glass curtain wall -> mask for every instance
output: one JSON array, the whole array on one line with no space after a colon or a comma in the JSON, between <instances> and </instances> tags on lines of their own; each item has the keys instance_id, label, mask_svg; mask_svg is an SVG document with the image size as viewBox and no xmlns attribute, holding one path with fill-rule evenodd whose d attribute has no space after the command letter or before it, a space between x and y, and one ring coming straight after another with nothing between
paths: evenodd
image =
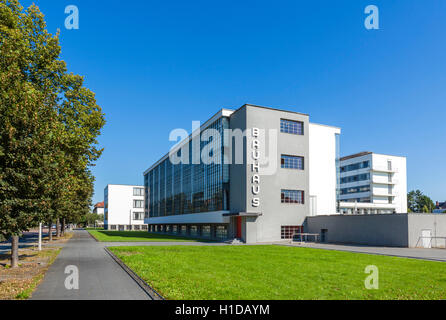
<instances>
[{"instance_id":1,"label":"glass curtain wall","mask_svg":"<svg viewBox=\"0 0 446 320\"><path fill-rule=\"evenodd\" d=\"M151 217L157 217L214 211L229 210L229 165L223 163L223 147L224 143L212 138L207 141L202 142L200 137L200 154L205 146L212 146L211 150L216 150L220 149L219 163L204 164L200 156L200 164L192 164L192 141L189 141L189 164L181 163L173 166L168 157L145 175L146 199L146 213ZM222 141L224 130L229 128L229 118L222 117L203 130L210 129L214 129L218 131Z\"/></svg>"}]
</instances>

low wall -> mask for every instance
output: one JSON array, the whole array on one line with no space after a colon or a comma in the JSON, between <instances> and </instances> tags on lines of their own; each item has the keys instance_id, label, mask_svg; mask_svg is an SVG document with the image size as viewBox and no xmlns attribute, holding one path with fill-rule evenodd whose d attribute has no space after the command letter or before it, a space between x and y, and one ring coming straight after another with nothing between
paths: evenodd
<instances>
[{"instance_id":1,"label":"low wall","mask_svg":"<svg viewBox=\"0 0 446 320\"><path fill-rule=\"evenodd\" d=\"M423 247L423 243L422 234L423 230L429 230L431 234L432 238L431 242L431 246L437 248L446 248L446 214L409 214L408 217L409 243L409 247Z\"/></svg>"},{"instance_id":2,"label":"low wall","mask_svg":"<svg viewBox=\"0 0 446 320\"><path fill-rule=\"evenodd\" d=\"M377 214L375 215L337 215L308 217L305 226L306 232L318 234L322 237L323 230L326 230L324 242L332 243L359 244L375 246L382 246L405 247L409 247L408 222L408 214Z\"/></svg>"}]
</instances>

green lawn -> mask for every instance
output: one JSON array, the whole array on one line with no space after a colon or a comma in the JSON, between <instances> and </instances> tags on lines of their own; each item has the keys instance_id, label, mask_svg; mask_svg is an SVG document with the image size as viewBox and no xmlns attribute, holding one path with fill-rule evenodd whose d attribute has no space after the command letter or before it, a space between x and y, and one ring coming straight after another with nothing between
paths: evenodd
<instances>
[{"instance_id":1,"label":"green lawn","mask_svg":"<svg viewBox=\"0 0 446 320\"><path fill-rule=\"evenodd\" d=\"M204 240L199 240L187 238L171 235L155 234L144 231L106 231L92 230L88 230L89 233L95 237L98 241L105 242L193 242L202 241Z\"/></svg>"},{"instance_id":2,"label":"green lawn","mask_svg":"<svg viewBox=\"0 0 446 320\"><path fill-rule=\"evenodd\" d=\"M286 247L282 246L223 246L219 247L195 246L191 247L181 246L153 247L115 247L110 249L140 276L166 298L175 300L226 299L258 300L273 299L293 300L298 299L446 299L446 263L402 258L315 249ZM364 281L368 275L363 272L368 265L376 265L379 269L379 290L365 290Z\"/></svg>"}]
</instances>

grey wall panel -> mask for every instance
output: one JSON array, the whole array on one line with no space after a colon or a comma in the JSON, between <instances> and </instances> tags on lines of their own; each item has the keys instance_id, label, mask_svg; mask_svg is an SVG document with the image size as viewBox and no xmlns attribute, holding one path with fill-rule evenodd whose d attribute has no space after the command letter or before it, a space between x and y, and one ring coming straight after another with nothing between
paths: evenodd
<instances>
[{"instance_id":1,"label":"grey wall panel","mask_svg":"<svg viewBox=\"0 0 446 320\"><path fill-rule=\"evenodd\" d=\"M446 244L445 236L446 238L446 214L408 214L409 246L412 247L422 247L423 245L421 236L423 230L431 230L432 240L432 247L444 248Z\"/></svg>"},{"instance_id":2,"label":"grey wall panel","mask_svg":"<svg viewBox=\"0 0 446 320\"><path fill-rule=\"evenodd\" d=\"M347 243L368 245L375 246L383 246L406 247L409 245L408 224L408 214L393 214L391 215L340 215L324 216L308 217L306 224L306 232L320 234L323 229L327 230L326 238L327 242L336 243Z\"/></svg>"}]
</instances>

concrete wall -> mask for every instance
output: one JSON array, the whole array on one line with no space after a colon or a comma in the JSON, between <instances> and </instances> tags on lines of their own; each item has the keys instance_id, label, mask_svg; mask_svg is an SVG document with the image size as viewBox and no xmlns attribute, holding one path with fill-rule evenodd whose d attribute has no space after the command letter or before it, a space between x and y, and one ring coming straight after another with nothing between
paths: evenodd
<instances>
[{"instance_id":1,"label":"concrete wall","mask_svg":"<svg viewBox=\"0 0 446 320\"><path fill-rule=\"evenodd\" d=\"M246 212L260 212L261 216L255 219L256 229L247 227L247 231L255 232L256 241L253 234L248 234L244 240L250 240L250 242L259 242L277 241L281 239L281 226L301 226L309 212L309 122L309 116L302 114L252 106L246 106L235 113L246 110L246 127L248 132L247 147L247 155L246 184L240 185L246 189L240 191L246 195ZM252 191L252 181L253 173L250 166L253 162L252 153L252 137L251 132L253 128L259 128L263 133L263 138L260 138L260 162L261 166L260 173L260 195L254 195ZM289 204L281 203L281 189L303 190L305 194L305 204ZM304 156L305 170L281 169L281 154L287 155ZM299 135L280 133L280 119L304 122L304 135ZM254 207L252 201L254 197L259 197L260 203L259 207ZM233 190L233 185L231 182L231 193L238 190Z\"/></svg>"},{"instance_id":2,"label":"concrete wall","mask_svg":"<svg viewBox=\"0 0 446 320\"><path fill-rule=\"evenodd\" d=\"M321 230L327 229L327 237L326 242L337 243L348 243L376 246L419 247L423 247L422 234L423 230L430 230L432 238L432 247L442 248L446 247L446 214L375 214L371 215L346 215L326 216L308 217L305 226L305 232L321 234Z\"/></svg>"},{"instance_id":3,"label":"concrete wall","mask_svg":"<svg viewBox=\"0 0 446 320\"><path fill-rule=\"evenodd\" d=\"M423 245L421 236L423 230L431 230L431 237L446 237L446 214L408 214L409 245L411 247L422 247ZM445 239L437 239L433 238L432 241L432 247L445 248Z\"/></svg>"},{"instance_id":4,"label":"concrete wall","mask_svg":"<svg viewBox=\"0 0 446 320\"><path fill-rule=\"evenodd\" d=\"M383 246L406 247L409 245L408 226L408 214L397 214L383 215L377 214L375 215L338 215L326 216L308 217L306 223L305 228L306 232L320 234L322 229L327 229L326 242L335 243L344 243L359 244L375 246Z\"/></svg>"}]
</instances>

